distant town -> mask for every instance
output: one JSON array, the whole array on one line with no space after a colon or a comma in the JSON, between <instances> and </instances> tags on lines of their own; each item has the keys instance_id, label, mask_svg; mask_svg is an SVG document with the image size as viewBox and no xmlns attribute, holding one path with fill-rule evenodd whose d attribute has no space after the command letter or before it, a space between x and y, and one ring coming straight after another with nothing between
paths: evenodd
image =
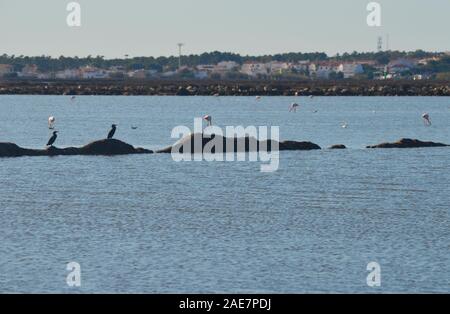
<instances>
[{"instance_id":1,"label":"distant town","mask_svg":"<svg viewBox=\"0 0 450 314\"><path fill-rule=\"evenodd\" d=\"M75 57L65 57L53 58L46 56L32 57L8 55L0 55L0 79L5 80L160 80L275 80L394 80L450 80L450 52L427 52L419 50L412 52L388 51L372 53L348 53L328 57L325 53L291 53L254 57L228 53L214 52L195 55L164 57L131 57L127 55L119 59L106 59L102 56L81 58Z\"/></svg>"}]
</instances>

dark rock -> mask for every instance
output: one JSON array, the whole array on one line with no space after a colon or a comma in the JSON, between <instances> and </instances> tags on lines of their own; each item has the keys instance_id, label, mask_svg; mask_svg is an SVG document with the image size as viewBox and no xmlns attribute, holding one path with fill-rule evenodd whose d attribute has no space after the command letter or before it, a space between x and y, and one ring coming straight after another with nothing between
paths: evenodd
<instances>
[{"instance_id":1,"label":"dark rock","mask_svg":"<svg viewBox=\"0 0 450 314\"><path fill-rule=\"evenodd\" d=\"M131 145L115 139L106 139L104 140L96 141L89 144L80 148L81 153L85 155L119 155L132 154L151 153L151 151L140 148L135 148Z\"/></svg>"},{"instance_id":2,"label":"dark rock","mask_svg":"<svg viewBox=\"0 0 450 314\"><path fill-rule=\"evenodd\" d=\"M103 140L96 141L79 148L75 147L59 148L53 146L46 149L28 149L22 148L12 143L0 143L0 157L9 157L32 156L48 156L71 155L115 155L138 154L149 154L154 152L141 148L135 148L132 146L119 140L113 139L105 139Z\"/></svg>"},{"instance_id":3,"label":"dark rock","mask_svg":"<svg viewBox=\"0 0 450 314\"><path fill-rule=\"evenodd\" d=\"M383 143L376 145L371 146L367 146L367 148L411 148L430 147L441 147L450 146L445 144L432 142L424 142L416 139L412 139L405 138L393 143Z\"/></svg>"},{"instance_id":4,"label":"dark rock","mask_svg":"<svg viewBox=\"0 0 450 314\"><path fill-rule=\"evenodd\" d=\"M0 143L0 157L10 157L31 156L36 156L45 155L45 151L41 150L40 151L22 148L17 145L13 143Z\"/></svg>"},{"instance_id":5,"label":"dark rock","mask_svg":"<svg viewBox=\"0 0 450 314\"><path fill-rule=\"evenodd\" d=\"M319 150L322 148L319 146L311 142L306 142L288 141L284 141L279 143L279 149L280 151L287 150Z\"/></svg>"},{"instance_id":6,"label":"dark rock","mask_svg":"<svg viewBox=\"0 0 450 314\"><path fill-rule=\"evenodd\" d=\"M177 92L176 95L179 96L187 96L191 95L190 91L186 88L182 87L180 87Z\"/></svg>"},{"instance_id":7,"label":"dark rock","mask_svg":"<svg viewBox=\"0 0 450 314\"><path fill-rule=\"evenodd\" d=\"M290 141L278 142L271 140L259 141L253 137L229 138L217 135L210 136L199 133L192 134L181 139L171 146L165 148L156 152L159 153L170 153L173 151L183 153L185 147L190 148L190 152L195 153L202 153L205 148L213 153L217 153L214 147L210 150L209 147L213 146L215 141L217 144L222 143L222 152L225 153L233 152L237 153L244 152L251 152L263 150L271 151L278 143L278 148L280 151L289 150L312 150L321 149L320 146L310 142L302 142Z\"/></svg>"},{"instance_id":8,"label":"dark rock","mask_svg":"<svg viewBox=\"0 0 450 314\"><path fill-rule=\"evenodd\" d=\"M341 144L337 144L336 145L332 145L332 146L328 148L330 149L346 149L347 147L345 145Z\"/></svg>"}]
</instances>

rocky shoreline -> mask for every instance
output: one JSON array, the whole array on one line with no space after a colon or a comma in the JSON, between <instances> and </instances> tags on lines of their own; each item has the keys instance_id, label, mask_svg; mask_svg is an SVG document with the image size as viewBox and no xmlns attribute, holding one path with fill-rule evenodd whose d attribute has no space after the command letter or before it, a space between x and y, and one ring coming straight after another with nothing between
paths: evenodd
<instances>
[{"instance_id":1,"label":"rocky shoreline","mask_svg":"<svg viewBox=\"0 0 450 314\"><path fill-rule=\"evenodd\" d=\"M14 143L0 142L0 158L7 157L42 156L63 156L86 155L94 156L99 155L108 156L138 154L169 153L173 152L183 153L183 148L190 148L190 152L195 153L202 153L206 147L218 142L223 144L223 150L219 153L237 153L259 151L270 151L277 147L279 151L302 151L319 150L322 148L314 143L310 142L290 141L276 142L272 140L264 141L259 141L253 137L237 138L227 138L205 137L200 134L192 134L181 139L172 145L157 151L153 151L142 148L136 148L131 145L116 139L106 139L95 141L81 147L77 147L59 148L52 146L45 149L31 149L23 148ZM425 142L415 139L402 139L393 143L384 143L365 147L368 148L409 148L432 147L443 147L450 146L442 143L430 142ZM339 144L330 147L329 149L346 149L345 145ZM234 145L228 146L227 141L230 141ZM196 140L200 144L197 147ZM210 152L216 153L214 149Z\"/></svg>"},{"instance_id":2,"label":"rocky shoreline","mask_svg":"<svg viewBox=\"0 0 450 314\"><path fill-rule=\"evenodd\" d=\"M106 80L74 81L0 81L0 95L106 95L129 96L155 95L202 96L306 96L312 95L317 96L450 96L450 82L429 80L417 81L349 81L345 80L341 81L207 81L172 81L166 80L128 81Z\"/></svg>"}]
</instances>

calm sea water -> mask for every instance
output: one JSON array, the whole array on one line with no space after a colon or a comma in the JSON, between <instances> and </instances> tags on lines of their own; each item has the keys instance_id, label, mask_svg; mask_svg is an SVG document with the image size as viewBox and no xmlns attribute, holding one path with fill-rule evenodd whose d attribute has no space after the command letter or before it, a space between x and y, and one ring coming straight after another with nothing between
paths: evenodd
<instances>
[{"instance_id":1,"label":"calm sea water","mask_svg":"<svg viewBox=\"0 0 450 314\"><path fill-rule=\"evenodd\" d=\"M172 144L171 129L179 124L193 127L193 118L211 114L216 125L279 125L282 139L313 141L325 148L333 144L346 144L350 149L342 151L281 152L279 171L261 174L258 162L175 162L166 154L107 157L72 156L0 159L0 292L277 292L450 292L450 169L449 148L373 150L363 149L367 145L407 137L450 143L450 98L416 97L368 98L364 97L264 98L258 102L252 97L78 97L74 102L67 97L27 96L0 96L0 141L11 141L25 147L42 148L49 136L47 118L55 115L60 133L56 146L80 145L105 137L111 124L118 123L117 138L134 145L154 149ZM81 265L82 283L81 288L69 288L66 283L66 264L74 260ZM381 287L371 288L366 285L367 264L374 261L381 265ZM434 124L426 128L420 118L423 112L429 112ZM295 101L302 105L297 113L288 113L288 105Z\"/></svg>"}]
</instances>

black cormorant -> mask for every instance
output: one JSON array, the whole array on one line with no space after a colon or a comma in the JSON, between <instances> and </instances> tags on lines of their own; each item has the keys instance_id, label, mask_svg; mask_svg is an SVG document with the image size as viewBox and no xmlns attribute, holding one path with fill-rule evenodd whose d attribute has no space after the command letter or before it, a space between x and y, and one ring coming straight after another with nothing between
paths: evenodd
<instances>
[{"instance_id":1,"label":"black cormorant","mask_svg":"<svg viewBox=\"0 0 450 314\"><path fill-rule=\"evenodd\" d=\"M118 127L114 124L113 124L110 131L109 131L107 139L112 139L116 131L116 127Z\"/></svg>"},{"instance_id":2,"label":"black cormorant","mask_svg":"<svg viewBox=\"0 0 450 314\"><path fill-rule=\"evenodd\" d=\"M53 145L57 138L57 135L58 131L54 131L52 136L49 140L47 144L47 146L53 146Z\"/></svg>"}]
</instances>

